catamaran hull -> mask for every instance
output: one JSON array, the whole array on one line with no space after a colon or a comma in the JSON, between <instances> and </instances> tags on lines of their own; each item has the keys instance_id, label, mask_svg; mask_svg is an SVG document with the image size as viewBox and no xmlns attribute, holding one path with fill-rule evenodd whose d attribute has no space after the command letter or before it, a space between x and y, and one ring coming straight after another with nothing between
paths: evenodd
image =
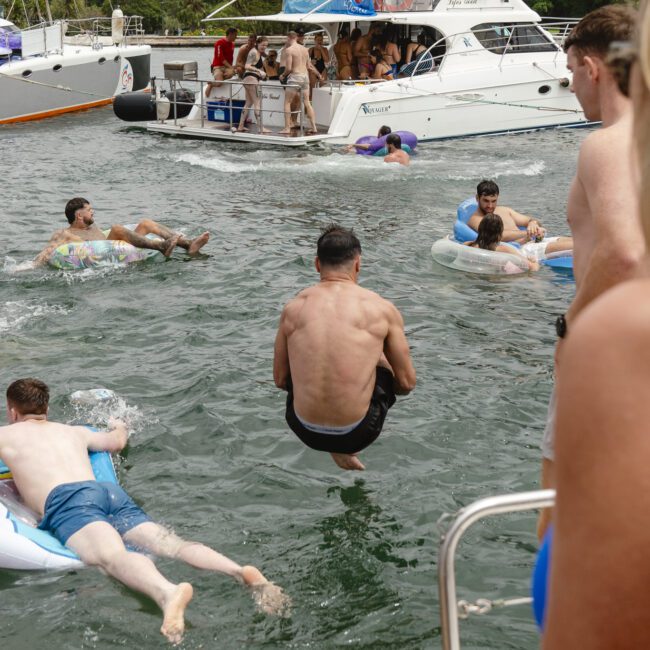
<instances>
[{"instance_id":1,"label":"catamaran hull","mask_svg":"<svg viewBox=\"0 0 650 650\"><path fill-rule=\"evenodd\" d=\"M13 62L0 66L0 124L33 120L108 104L116 94L145 88L149 82L150 46L131 46L127 48L107 47L82 53L77 51L69 54L67 45L65 53Z\"/></svg>"}]
</instances>

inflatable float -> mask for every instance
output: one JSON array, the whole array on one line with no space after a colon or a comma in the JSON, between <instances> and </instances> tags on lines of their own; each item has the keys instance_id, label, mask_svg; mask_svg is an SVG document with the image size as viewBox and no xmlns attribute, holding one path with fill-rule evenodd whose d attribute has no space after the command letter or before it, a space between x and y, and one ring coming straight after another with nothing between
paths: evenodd
<instances>
[{"instance_id":1,"label":"inflatable float","mask_svg":"<svg viewBox=\"0 0 650 650\"><path fill-rule=\"evenodd\" d=\"M480 248L467 246L448 237L434 242L431 249L432 258L438 263L449 268L477 274L496 275L509 275L525 273L529 271L528 261L513 252L513 254L502 252L486 250Z\"/></svg>"},{"instance_id":2,"label":"inflatable float","mask_svg":"<svg viewBox=\"0 0 650 650\"><path fill-rule=\"evenodd\" d=\"M83 565L76 555L49 533L37 528L38 515L26 507L22 502L8 468L0 460L0 569L25 570L56 570L76 568ZM89 452L89 458L97 481L117 483L117 479L110 455L106 452Z\"/></svg>"},{"instance_id":3,"label":"inflatable float","mask_svg":"<svg viewBox=\"0 0 650 650\"><path fill-rule=\"evenodd\" d=\"M62 270L76 270L106 266L124 265L151 259L164 260L162 253L156 250L138 248L125 241L117 240L92 240L94 241L70 242L62 244L53 251L48 261L49 266ZM134 226L130 225L126 227L132 230ZM149 239L157 237L148 234ZM108 236L108 231L104 231Z\"/></svg>"},{"instance_id":4,"label":"inflatable float","mask_svg":"<svg viewBox=\"0 0 650 650\"><path fill-rule=\"evenodd\" d=\"M360 155L367 155L384 156L388 154L386 143L386 139L389 134L381 137L371 136L364 136L358 139L355 144L364 144L370 147L367 149L357 149L356 153ZM402 149L410 154L417 146L417 138L414 133L406 131L396 131L395 134L400 136L402 144Z\"/></svg>"},{"instance_id":5,"label":"inflatable float","mask_svg":"<svg viewBox=\"0 0 650 650\"><path fill-rule=\"evenodd\" d=\"M476 199L472 197L462 202L457 209L457 218L454 224L453 230L455 239L459 242L474 241L478 234L467 223L476 210L478 206ZM573 256L567 251L554 253L547 256L543 259L539 260L540 264L559 269L573 269ZM517 244L506 242L502 243L518 247Z\"/></svg>"}]
</instances>

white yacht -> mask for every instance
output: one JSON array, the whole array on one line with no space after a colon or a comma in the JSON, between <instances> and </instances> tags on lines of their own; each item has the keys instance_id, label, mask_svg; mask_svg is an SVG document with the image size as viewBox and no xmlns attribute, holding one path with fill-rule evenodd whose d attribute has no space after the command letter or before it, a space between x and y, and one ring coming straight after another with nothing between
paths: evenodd
<instances>
[{"instance_id":1,"label":"white yacht","mask_svg":"<svg viewBox=\"0 0 650 650\"><path fill-rule=\"evenodd\" d=\"M150 78L150 46L138 43L142 36L140 17L124 17L117 8L112 17L74 21L53 21L23 30L18 29L12 22L0 19L0 124L32 120L108 104L116 94L147 88Z\"/></svg>"},{"instance_id":2,"label":"white yacht","mask_svg":"<svg viewBox=\"0 0 650 650\"><path fill-rule=\"evenodd\" d=\"M373 22L392 27L393 36L404 58L406 47L420 36L428 51L396 79L376 82L333 81L313 90L313 101L319 133L306 136L303 128L290 137L277 134L284 121L284 92L278 81L262 84L262 123L271 133L257 133L254 126L247 132L233 132L243 93L240 81L227 82L215 92L220 96L210 107L202 97L206 81L198 83L196 106L185 118L163 109L157 120L146 125L149 130L177 135L289 145L299 145L326 140L334 144L351 144L361 136L374 135L384 123L395 130L412 131L420 141L581 125L587 121L571 89L565 54L558 43L570 28L567 24L543 25L540 17L521 0L374 0L318 0L284 0L283 11L275 15L245 17L241 20L287 23L287 29L323 30L333 44L343 26L367 33ZM220 8L205 19L213 21Z\"/></svg>"}]
</instances>

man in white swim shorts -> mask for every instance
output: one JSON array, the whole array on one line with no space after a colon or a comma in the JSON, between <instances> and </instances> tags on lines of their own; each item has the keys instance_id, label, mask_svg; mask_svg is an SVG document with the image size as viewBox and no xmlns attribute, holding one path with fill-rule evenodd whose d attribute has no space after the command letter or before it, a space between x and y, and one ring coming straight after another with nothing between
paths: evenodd
<instances>
[{"instance_id":1,"label":"man in white swim shorts","mask_svg":"<svg viewBox=\"0 0 650 650\"><path fill-rule=\"evenodd\" d=\"M307 132L308 135L318 133L315 121L315 114L310 100L309 93L310 88L308 70L318 74L310 59L308 50L297 42L297 34L294 30L287 33L287 40L283 55L285 68L280 75L280 82L290 84L285 89L284 109L285 113L285 128L278 133L285 135L291 135L292 111L292 103L297 96L302 95L302 102L311 127ZM296 84L300 88L295 88Z\"/></svg>"},{"instance_id":2,"label":"man in white swim shorts","mask_svg":"<svg viewBox=\"0 0 650 650\"><path fill-rule=\"evenodd\" d=\"M546 258L550 255L566 251L572 251L573 247L573 239L570 237L546 237L541 241L530 241L522 245L520 250L522 254L526 256L529 260L538 262Z\"/></svg>"},{"instance_id":3,"label":"man in white swim shorts","mask_svg":"<svg viewBox=\"0 0 650 650\"><path fill-rule=\"evenodd\" d=\"M164 616L161 632L173 645L180 643L184 630L184 612L193 595L192 584L185 582L175 584L166 579L147 555L127 549L124 544L159 556L178 559L196 568L227 574L251 588L260 609L268 613L281 613L288 605L288 600L279 587L268 582L257 568L238 564L203 544L182 539L171 531L153 522L118 485L96 481L88 455L89 451L119 452L126 446L128 437L125 423L111 419L112 431L96 432L82 426L70 426L48 420L49 388L39 379L27 378L15 381L8 387L6 395L9 426L0 427L0 456L11 471L16 486L26 506L43 517L39 527L49 532L78 555L85 564L97 566L128 587L148 595L160 606Z\"/></svg>"}]
</instances>

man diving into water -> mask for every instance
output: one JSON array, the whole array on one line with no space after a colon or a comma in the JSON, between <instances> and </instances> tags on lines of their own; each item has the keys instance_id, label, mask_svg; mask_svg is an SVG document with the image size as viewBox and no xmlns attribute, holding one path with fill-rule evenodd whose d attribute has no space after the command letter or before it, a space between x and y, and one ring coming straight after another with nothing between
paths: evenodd
<instances>
[{"instance_id":1,"label":"man diving into water","mask_svg":"<svg viewBox=\"0 0 650 650\"><path fill-rule=\"evenodd\" d=\"M286 420L292 430L310 448L330 453L338 466L347 470L364 470L363 466L356 454L369 445L379 436L388 410L395 402L395 394L407 394L415 387L416 377L404 331L402 316L394 305L373 292L358 286L357 279L360 271L361 245L351 230L333 224L323 230L318 242L315 266L321 278L319 283L302 291L284 307L275 341L274 362L274 379L277 386L287 391Z\"/></svg>"},{"instance_id":2,"label":"man diving into water","mask_svg":"<svg viewBox=\"0 0 650 650\"><path fill-rule=\"evenodd\" d=\"M62 244L72 242L104 240L120 240L125 241L138 248L157 250L168 257L176 246L186 249L189 255L195 254L209 241L209 233L205 232L194 239L190 240L179 234L154 221L147 219L140 221L133 231L121 225L113 225L107 236L96 224L94 218L94 210L89 201L79 196L68 201L65 208L65 214L70 226L58 231L53 234L47 246L37 257L34 261L35 266L46 264L54 250ZM162 239L150 239L145 236L149 234L156 235Z\"/></svg>"},{"instance_id":3,"label":"man diving into water","mask_svg":"<svg viewBox=\"0 0 650 650\"><path fill-rule=\"evenodd\" d=\"M193 587L187 582L176 584L166 579L147 555L126 549L125 544L159 556L179 559L194 567L229 575L250 588L260 609L268 613L283 613L290 601L279 587L270 582L253 566L241 566L201 543L183 540L174 533L155 523L134 503L123 489L114 483L96 482L87 451L119 452L127 444L127 430L120 420L111 420L112 431L94 432L85 427L71 426L48 421L49 388L38 379L19 379L7 388L7 411L10 426L0 427L0 456L12 473L14 481L26 505L43 517L39 525L76 553L85 564L97 566L125 585L151 597L163 611L162 634L175 645L181 641L184 630L184 612L193 595Z\"/></svg>"}]
</instances>

